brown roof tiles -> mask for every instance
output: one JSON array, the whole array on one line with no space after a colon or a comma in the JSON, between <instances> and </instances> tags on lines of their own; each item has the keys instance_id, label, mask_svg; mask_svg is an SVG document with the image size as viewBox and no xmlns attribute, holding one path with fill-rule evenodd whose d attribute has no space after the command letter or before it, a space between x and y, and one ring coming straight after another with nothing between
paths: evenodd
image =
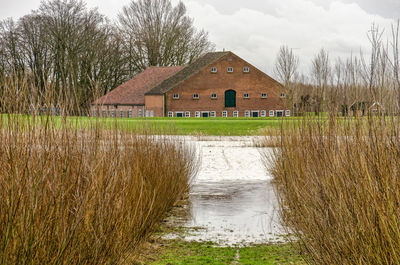
<instances>
[{"instance_id":1,"label":"brown roof tiles","mask_svg":"<svg viewBox=\"0 0 400 265\"><path fill-rule=\"evenodd\" d=\"M102 97L96 100L93 104L116 105L145 105L145 99L144 94L150 90L178 72L184 68L181 66L172 66L170 67L150 67L144 71L138 74L128 81L124 83Z\"/></svg>"},{"instance_id":2,"label":"brown roof tiles","mask_svg":"<svg viewBox=\"0 0 400 265\"><path fill-rule=\"evenodd\" d=\"M179 83L187 79L194 74L195 74L201 70L205 67L216 61L229 53L230 52L209 52L202 56L194 62L184 68L180 71L173 75L156 86L146 93L146 95L158 95L163 94L174 87Z\"/></svg>"}]
</instances>

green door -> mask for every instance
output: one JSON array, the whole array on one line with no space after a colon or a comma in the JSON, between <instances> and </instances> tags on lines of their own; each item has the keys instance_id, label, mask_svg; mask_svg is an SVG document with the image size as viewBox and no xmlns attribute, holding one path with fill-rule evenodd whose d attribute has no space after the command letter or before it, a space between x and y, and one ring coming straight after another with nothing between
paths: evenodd
<instances>
[{"instance_id":1,"label":"green door","mask_svg":"<svg viewBox=\"0 0 400 265\"><path fill-rule=\"evenodd\" d=\"M236 92L233 90L229 90L225 91L225 107L227 108L232 107L236 107Z\"/></svg>"}]
</instances>

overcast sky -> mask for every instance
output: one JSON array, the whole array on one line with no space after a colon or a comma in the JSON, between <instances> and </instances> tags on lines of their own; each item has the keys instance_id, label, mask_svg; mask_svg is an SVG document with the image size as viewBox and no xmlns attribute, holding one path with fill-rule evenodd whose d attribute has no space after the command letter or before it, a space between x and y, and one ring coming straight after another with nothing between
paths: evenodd
<instances>
[{"instance_id":1,"label":"overcast sky","mask_svg":"<svg viewBox=\"0 0 400 265\"><path fill-rule=\"evenodd\" d=\"M267 73L272 74L276 53L281 45L287 45L295 51L300 57L302 71L307 73L312 57L322 48L326 48L333 60L338 56L346 57L352 54L358 54L361 48L364 52L368 52L368 44L367 33L373 22L386 30L386 33L390 33L390 25L400 18L400 0L255 0L183 0L187 7L189 15L193 18L196 26L209 32L211 41L215 43L217 50L230 50L252 63ZM40 0L0 0L0 19L11 17L17 18L26 14L40 5ZM98 7L99 11L111 19L115 19L122 6L127 5L130 0L86 0L88 8Z\"/></svg>"}]
</instances>

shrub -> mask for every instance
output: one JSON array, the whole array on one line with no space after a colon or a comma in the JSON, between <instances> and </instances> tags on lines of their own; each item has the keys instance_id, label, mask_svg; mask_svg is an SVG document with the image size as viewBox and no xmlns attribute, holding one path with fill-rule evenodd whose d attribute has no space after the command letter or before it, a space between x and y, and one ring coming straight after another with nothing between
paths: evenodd
<instances>
[{"instance_id":1,"label":"shrub","mask_svg":"<svg viewBox=\"0 0 400 265\"><path fill-rule=\"evenodd\" d=\"M12 92L13 98L2 93L1 106L17 105L16 114L2 114L0 118L0 264L115 264L122 263L137 251L140 244L160 223L168 210L187 192L191 177L195 174L197 166L196 159L193 151L178 140L162 136L152 136L152 131L142 131L141 135L129 133L125 130L105 124L98 120L57 117L49 115L39 116L24 114L27 105L25 97L28 86L23 84ZM9 91L13 91L12 87L6 87Z\"/></svg>"},{"instance_id":2,"label":"shrub","mask_svg":"<svg viewBox=\"0 0 400 265\"><path fill-rule=\"evenodd\" d=\"M288 230L296 235L308 261L317 264L400 264L400 128L398 118L369 117L365 118L338 120L334 117L327 120L306 119L295 129L296 133L285 134L285 130L281 131L281 148L275 149L275 156L270 160L276 193L279 199L281 219Z\"/></svg>"}]
</instances>

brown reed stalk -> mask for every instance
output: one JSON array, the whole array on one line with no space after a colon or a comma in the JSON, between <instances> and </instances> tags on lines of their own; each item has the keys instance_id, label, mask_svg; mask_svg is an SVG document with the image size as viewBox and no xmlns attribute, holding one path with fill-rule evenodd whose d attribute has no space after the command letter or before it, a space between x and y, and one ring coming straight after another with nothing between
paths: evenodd
<instances>
[{"instance_id":1,"label":"brown reed stalk","mask_svg":"<svg viewBox=\"0 0 400 265\"><path fill-rule=\"evenodd\" d=\"M65 116L55 116L50 106L62 106L62 113L68 113L68 106L58 102L51 91L37 92L28 79L22 80L6 76L1 84L0 153L0 264L122 264L139 249L141 243L160 223L170 209L188 191L190 180L196 172L197 164L194 151L176 138L169 138L163 135L153 136L153 130L142 130L140 134L135 134L116 126L111 126L102 119L72 118Z\"/></svg>"},{"instance_id":2,"label":"brown reed stalk","mask_svg":"<svg viewBox=\"0 0 400 265\"><path fill-rule=\"evenodd\" d=\"M400 264L400 133L400 125L398 117L378 117L371 116L357 118L318 120L306 119L295 127L296 133L285 134L283 129L281 137L281 146L275 150L274 157L268 158L274 178L274 183L279 200L281 217L289 232L294 233L304 252L308 262L312 264Z\"/></svg>"}]
</instances>

